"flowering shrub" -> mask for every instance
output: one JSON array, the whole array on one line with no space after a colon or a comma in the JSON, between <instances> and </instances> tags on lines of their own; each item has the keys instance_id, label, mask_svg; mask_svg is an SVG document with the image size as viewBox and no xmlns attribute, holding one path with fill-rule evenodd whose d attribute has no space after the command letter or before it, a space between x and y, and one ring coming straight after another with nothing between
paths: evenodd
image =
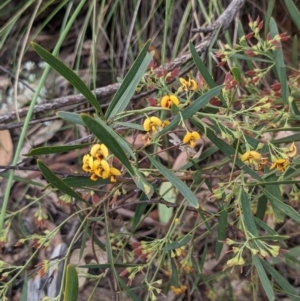
<instances>
[{"instance_id":1,"label":"flowering shrub","mask_svg":"<svg viewBox=\"0 0 300 301\"><path fill-rule=\"evenodd\" d=\"M172 291L175 295L185 295L197 286L204 269L204 262L207 256L225 259L222 274L240 273L252 266L247 272L260 281L269 300L274 300L273 282L269 280L268 275L291 295L297 293L274 268L274 262L292 258L285 241L288 237L277 233L277 225L288 218L300 223L300 216L293 206L299 206L297 141L300 137L290 131L298 131L297 124L299 120L298 99L300 90L299 71L287 72L284 65L281 44L289 38L285 33L278 34L276 24L270 22L270 33L264 38L262 32L265 24L258 18L249 22L250 32L241 35L237 45L221 44L221 49L216 52L218 64L225 72L219 86L205 68L192 43L189 47L198 70L181 76L179 68L169 71L154 68L154 62L147 42L105 112L94 95L70 72L69 79L95 109L95 115L57 113L62 119L85 126L95 136L86 153L81 157L83 174L61 179L39 159L38 164L44 176L51 185L63 193L59 200L66 205L72 207L80 219L81 225L74 238L80 238L83 231L87 237L96 226L103 227L101 235L105 234L105 245L93 233L91 237L107 254L110 269L119 289L124 291L135 300L139 300L132 289L139 274L140 285L147 290L146 300L157 300L158 296ZM113 219L114 213L126 206L134 207L133 216L125 223L120 225ZM56 233L52 232L26 238L33 242L33 247L47 247ZM167 230L163 235L152 236L153 232L133 236L151 220L151 231L155 230L154 224L160 226L163 219ZM151 94L145 102L128 110L128 105L134 93ZM40 208L36 212L37 222L41 228L49 217ZM60 63L35 46L43 58L55 67ZM48 260L37 266L43 276L49 268ZM30 155L49 154L49 148L33 150ZM59 151L64 152L75 149L73 145L60 147ZM5 244L8 228L1 233L1 242ZM142 137L139 146L132 145L136 137ZM145 218L158 207L155 217ZM288 193L282 189L286 183L290 184ZM213 236L217 238L208 244L208 238ZM278 133L287 133L286 137L278 137ZM260 290L253 289L253 295L258 295ZM171 167L174 157L179 158L175 164ZM58 70L70 71L61 65ZM97 281L107 275L102 272ZM18 243L22 245L26 241L20 239ZM77 145L82 148L88 145Z\"/></svg>"}]
</instances>

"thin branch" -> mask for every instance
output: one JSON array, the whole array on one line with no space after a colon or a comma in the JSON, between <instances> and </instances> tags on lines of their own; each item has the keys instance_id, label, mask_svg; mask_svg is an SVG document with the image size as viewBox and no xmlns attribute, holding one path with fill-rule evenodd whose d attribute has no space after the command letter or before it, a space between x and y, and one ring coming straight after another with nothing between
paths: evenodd
<instances>
[{"instance_id":1,"label":"thin branch","mask_svg":"<svg viewBox=\"0 0 300 301\"><path fill-rule=\"evenodd\" d=\"M229 27L234 17L244 4L246 0L233 0L226 9L213 24L205 27L207 29L201 31L209 32L207 36L197 45L195 47L199 55L204 59L207 51L217 32L221 36L228 27ZM49 100L44 104L35 105L33 114L59 109L70 106L78 106L86 102L85 97L81 94L75 94L77 95L72 95ZM188 52L166 64L155 69L155 71L167 70L169 72L182 66L192 59L190 52ZM120 86L120 83L114 83L97 89L92 93L96 95L98 100L102 100L104 98L112 96L117 91ZM5 125L0 126L0 130L6 129L5 123L15 119L17 115L20 117L26 116L28 112L28 108L23 108L18 110L18 112L14 111L7 114L0 115L0 123ZM143 96L143 94L139 94L138 97ZM220 27L223 30L218 31Z\"/></svg>"}]
</instances>

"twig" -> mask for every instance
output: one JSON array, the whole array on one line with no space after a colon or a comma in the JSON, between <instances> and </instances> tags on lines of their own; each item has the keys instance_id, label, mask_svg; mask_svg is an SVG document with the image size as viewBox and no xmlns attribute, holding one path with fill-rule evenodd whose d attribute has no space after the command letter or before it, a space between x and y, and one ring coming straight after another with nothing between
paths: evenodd
<instances>
[{"instance_id":1,"label":"twig","mask_svg":"<svg viewBox=\"0 0 300 301\"><path fill-rule=\"evenodd\" d=\"M221 35L229 26L237 12L241 9L246 0L233 0L227 8L212 25L206 27L201 31L209 32L207 36L195 47L199 55L201 55L203 60L217 30L221 27L219 34ZM52 100L48 100L45 104L36 105L34 109L33 114L43 112L60 109L69 106L77 106L86 102L85 96L78 94L57 98ZM192 55L188 52L166 64L155 69L155 72L164 70L171 71L182 66L192 59ZM112 96L117 91L120 86L120 83L115 83L110 85L96 89L93 93L95 94L98 100ZM0 115L0 123L6 123L15 119L18 114L21 117L27 116L28 108L23 108L18 110L18 112L14 111L7 114ZM0 125L0 130L6 129L7 125ZM145 95L143 94L139 94L138 97ZM146 92L147 95L150 92Z\"/></svg>"}]
</instances>

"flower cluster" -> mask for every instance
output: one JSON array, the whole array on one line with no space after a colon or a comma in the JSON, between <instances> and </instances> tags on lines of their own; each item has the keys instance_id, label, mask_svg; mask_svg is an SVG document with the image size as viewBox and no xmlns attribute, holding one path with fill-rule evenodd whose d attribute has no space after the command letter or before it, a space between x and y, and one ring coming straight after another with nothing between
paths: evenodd
<instances>
[{"instance_id":1,"label":"flower cluster","mask_svg":"<svg viewBox=\"0 0 300 301\"><path fill-rule=\"evenodd\" d=\"M82 168L85 172L89 172L91 174L90 179L94 181L95 181L99 178L106 179L110 177L111 182L115 182L116 180L116 176L122 175L121 174L121 172L117 169L111 166L110 165L107 160L109 153L107 147L103 144L96 144L91 147L90 153L84 155Z\"/></svg>"},{"instance_id":2,"label":"flower cluster","mask_svg":"<svg viewBox=\"0 0 300 301\"><path fill-rule=\"evenodd\" d=\"M172 285L171 287L170 287L173 292L177 295L179 295L183 293L187 290L187 286L183 285L181 285L178 287L176 287Z\"/></svg>"},{"instance_id":3,"label":"flower cluster","mask_svg":"<svg viewBox=\"0 0 300 301\"><path fill-rule=\"evenodd\" d=\"M276 151L280 157L277 157L272 155L272 163L270 167L270 169L275 169L279 171L280 172L284 172L287 168L289 166L290 162L289 158L291 158L295 156L297 152L297 148L294 142L287 148L284 148ZM268 159L266 157L262 157L262 156L259 152L250 150L252 151L246 151L244 154L240 155L240 158L245 164L254 166L256 170L263 170L264 166L268 163Z\"/></svg>"}]
</instances>

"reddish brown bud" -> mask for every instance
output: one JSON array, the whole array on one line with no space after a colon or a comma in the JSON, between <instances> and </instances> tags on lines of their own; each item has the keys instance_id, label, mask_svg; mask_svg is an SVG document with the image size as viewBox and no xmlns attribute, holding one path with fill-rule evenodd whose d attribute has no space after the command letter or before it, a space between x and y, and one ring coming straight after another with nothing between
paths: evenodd
<instances>
[{"instance_id":1,"label":"reddish brown bud","mask_svg":"<svg viewBox=\"0 0 300 301\"><path fill-rule=\"evenodd\" d=\"M254 34L255 33L252 32L248 33L245 37L246 40L248 40L252 38Z\"/></svg>"},{"instance_id":2,"label":"reddish brown bud","mask_svg":"<svg viewBox=\"0 0 300 301\"><path fill-rule=\"evenodd\" d=\"M253 70L248 70L250 71L246 71L245 74L248 76L252 77L256 75L257 73Z\"/></svg>"},{"instance_id":3,"label":"reddish brown bud","mask_svg":"<svg viewBox=\"0 0 300 301\"><path fill-rule=\"evenodd\" d=\"M263 23L265 22L261 21L258 26L259 31L262 29L264 24Z\"/></svg>"}]
</instances>

